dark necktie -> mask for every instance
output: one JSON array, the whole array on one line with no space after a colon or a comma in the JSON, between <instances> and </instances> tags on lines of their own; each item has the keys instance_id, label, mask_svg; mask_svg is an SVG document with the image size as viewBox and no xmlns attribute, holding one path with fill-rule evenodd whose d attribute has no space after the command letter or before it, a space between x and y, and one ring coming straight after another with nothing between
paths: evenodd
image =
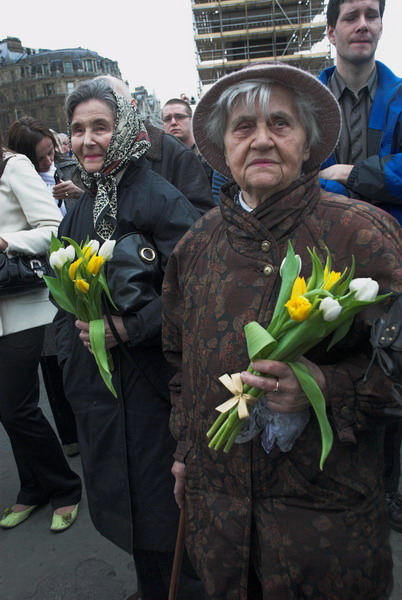
<instances>
[{"instance_id":1,"label":"dark necktie","mask_svg":"<svg viewBox=\"0 0 402 600\"><path fill-rule=\"evenodd\" d=\"M350 154L351 158L351 163L354 165L358 161L363 158L362 131L362 121L360 109L359 105L360 99L358 100L354 106L351 112L350 128L351 150Z\"/></svg>"}]
</instances>

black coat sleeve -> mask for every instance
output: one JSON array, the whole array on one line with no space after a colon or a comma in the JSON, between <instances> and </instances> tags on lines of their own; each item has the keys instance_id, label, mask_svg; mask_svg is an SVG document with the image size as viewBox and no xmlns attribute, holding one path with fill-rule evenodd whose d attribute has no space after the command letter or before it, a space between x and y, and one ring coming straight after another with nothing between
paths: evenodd
<instances>
[{"instance_id":1,"label":"black coat sleeve","mask_svg":"<svg viewBox=\"0 0 402 600\"><path fill-rule=\"evenodd\" d=\"M198 211L200 216L215 206L210 185L204 170L199 160L193 151L183 145L170 135L165 134L163 137L162 148L162 161L151 161L152 169L160 174L180 191Z\"/></svg>"},{"instance_id":2,"label":"black coat sleeve","mask_svg":"<svg viewBox=\"0 0 402 600\"><path fill-rule=\"evenodd\" d=\"M180 194L171 188L169 194L156 194L157 204L165 206L159 214L155 213L158 218L154 220L152 235L157 248L160 254L162 269L165 270L168 259L180 239L198 218L198 213L192 205ZM129 345L133 347L141 344L150 345L160 341L162 314L162 302L160 296L134 314L123 317L123 321L129 336Z\"/></svg>"},{"instance_id":3,"label":"black coat sleeve","mask_svg":"<svg viewBox=\"0 0 402 600\"><path fill-rule=\"evenodd\" d=\"M62 367L69 356L71 352L71 347L67 313L63 310L59 309L54 319L55 329L56 343L58 364Z\"/></svg>"}]
</instances>

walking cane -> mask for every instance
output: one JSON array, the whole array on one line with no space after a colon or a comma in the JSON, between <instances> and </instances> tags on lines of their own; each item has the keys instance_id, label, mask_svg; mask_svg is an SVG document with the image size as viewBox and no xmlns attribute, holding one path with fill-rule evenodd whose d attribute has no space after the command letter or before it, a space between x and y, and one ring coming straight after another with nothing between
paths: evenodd
<instances>
[{"instance_id":1,"label":"walking cane","mask_svg":"<svg viewBox=\"0 0 402 600\"><path fill-rule=\"evenodd\" d=\"M177 536L171 578L169 591L168 600L177 600L178 583L179 585L180 574L184 545L185 519L185 510L184 505L180 512L180 517Z\"/></svg>"}]
</instances>

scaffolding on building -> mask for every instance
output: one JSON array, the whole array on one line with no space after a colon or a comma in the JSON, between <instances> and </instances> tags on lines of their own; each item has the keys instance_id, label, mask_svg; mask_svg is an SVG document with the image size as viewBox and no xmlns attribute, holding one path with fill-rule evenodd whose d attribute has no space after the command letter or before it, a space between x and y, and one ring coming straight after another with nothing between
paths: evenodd
<instances>
[{"instance_id":1,"label":"scaffolding on building","mask_svg":"<svg viewBox=\"0 0 402 600\"><path fill-rule=\"evenodd\" d=\"M325 39L326 22L324 13L326 0L192 0L194 35L197 51L197 70L202 84L211 84L223 75L255 62L280 60L317 74L324 68L332 64L329 47L325 42L321 44L322 48L313 47Z\"/></svg>"}]
</instances>

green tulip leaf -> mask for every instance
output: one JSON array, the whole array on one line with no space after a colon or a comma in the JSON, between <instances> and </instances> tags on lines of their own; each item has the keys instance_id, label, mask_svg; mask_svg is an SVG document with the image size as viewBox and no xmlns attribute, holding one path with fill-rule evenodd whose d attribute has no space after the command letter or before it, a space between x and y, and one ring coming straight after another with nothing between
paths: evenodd
<instances>
[{"instance_id":1,"label":"green tulip leaf","mask_svg":"<svg viewBox=\"0 0 402 600\"><path fill-rule=\"evenodd\" d=\"M117 394L112 382L112 376L109 368L108 353L105 347L105 328L103 319L91 320L89 326L89 331L91 347L101 376L110 392L117 398Z\"/></svg>"},{"instance_id":2,"label":"green tulip leaf","mask_svg":"<svg viewBox=\"0 0 402 600\"><path fill-rule=\"evenodd\" d=\"M288 364L293 371L310 402L317 418L321 432L322 446L320 461L320 469L323 470L324 463L332 447L333 441L333 432L326 413L326 408L325 399L317 383L306 365L300 362L288 362Z\"/></svg>"},{"instance_id":3,"label":"green tulip leaf","mask_svg":"<svg viewBox=\"0 0 402 600\"><path fill-rule=\"evenodd\" d=\"M338 296L343 296L347 292L350 283L353 278L355 271L355 259L353 254L352 256L352 263L350 269L349 275L348 276L343 283L341 283L337 289L337 292L336 292Z\"/></svg>"},{"instance_id":4,"label":"green tulip leaf","mask_svg":"<svg viewBox=\"0 0 402 600\"><path fill-rule=\"evenodd\" d=\"M316 253L315 248L311 251L308 247L307 249L311 257L312 263L312 272L311 276L308 280L307 285L307 291L310 291L318 287L321 287L323 281L324 273L324 269L320 260Z\"/></svg>"},{"instance_id":5,"label":"green tulip leaf","mask_svg":"<svg viewBox=\"0 0 402 600\"><path fill-rule=\"evenodd\" d=\"M51 241L49 249L49 255L53 252L59 250L63 245L61 241L55 236L53 232L52 231L51 240Z\"/></svg>"},{"instance_id":6,"label":"green tulip leaf","mask_svg":"<svg viewBox=\"0 0 402 600\"><path fill-rule=\"evenodd\" d=\"M349 330L353 322L354 317L351 318L346 320L339 325L335 331L329 344L327 348L327 352L328 351L337 343L344 338L347 333Z\"/></svg>"},{"instance_id":7,"label":"green tulip leaf","mask_svg":"<svg viewBox=\"0 0 402 600\"><path fill-rule=\"evenodd\" d=\"M289 239L287 249L286 260L282 268L281 276L282 281L278 297L273 315L271 321L270 330L272 331L283 312L288 310L285 307L286 302L290 299L293 284L298 274L299 268L299 260L296 256L292 245Z\"/></svg>"},{"instance_id":8,"label":"green tulip leaf","mask_svg":"<svg viewBox=\"0 0 402 600\"><path fill-rule=\"evenodd\" d=\"M75 308L73 304L66 295L63 287L60 283L57 278L47 277L49 276L42 276L52 296L57 304L64 310L73 314L75 314Z\"/></svg>"},{"instance_id":9,"label":"green tulip leaf","mask_svg":"<svg viewBox=\"0 0 402 600\"><path fill-rule=\"evenodd\" d=\"M73 246L76 252L76 254L78 258L83 256L84 254L79 244L72 239L68 237L64 236L62 236L62 239L66 240L67 242Z\"/></svg>"},{"instance_id":10,"label":"green tulip leaf","mask_svg":"<svg viewBox=\"0 0 402 600\"><path fill-rule=\"evenodd\" d=\"M251 361L258 359L264 359L268 357L270 352L277 346L277 341L269 334L267 330L256 322L250 322L244 328L245 332L249 357Z\"/></svg>"},{"instance_id":11,"label":"green tulip leaf","mask_svg":"<svg viewBox=\"0 0 402 600\"><path fill-rule=\"evenodd\" d=\"M101 272L99 276L99 282L101 285L109 301L113 307L117 310L118 310L117 306L115 305L111 296L109 288L107 283L106 278L103 272Z\"/></svg>"}]
</instances>

